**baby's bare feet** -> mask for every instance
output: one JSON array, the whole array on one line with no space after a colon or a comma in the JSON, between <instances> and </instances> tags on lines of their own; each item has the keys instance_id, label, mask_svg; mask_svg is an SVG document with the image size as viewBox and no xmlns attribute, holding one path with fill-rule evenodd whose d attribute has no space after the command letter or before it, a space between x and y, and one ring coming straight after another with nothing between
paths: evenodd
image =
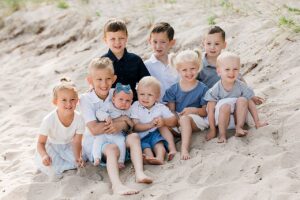
<instances>
[{"instance_id":1,"label":"baby's bare feet","mask_svg":"<svg viewBox=\"0 0 300 200\"><path fill-rule=\"evenodd\" d=\"M219 138L218 136L218 143L226 143L227 141L226 137L224 137L220 136Z\"/></svg>"},{"instance_id":2,"label":"baby's bare feet","mask_svg":"<svg viewBox=\"0 0 300 200\"><path fill-rule=\"evenodd\" d=\"M206 141L208 141L216 137L216 133L215 132L211 132L211 130L205 137Z\"/></svg>"},{"instance_id":3,"label":"baby's bare feet","mask_svg":"<svg viewBox=\"0 0 300 200\"><path fill-rule=\"evenodd\" d=\"M167 160L169 161L173 160L173 159L175 156L177 152L178 151L170 151L168 154L168 159Z\"/></svg>"},{"instance_id":4,"label":"baby's bare feet","mask_svg":"<svg viewBox=\"0 0 300 200\"><path fill-rule=\"evenodd\" d=\"M136 175L136 182L139 183L151 184L153 181L153 179L152 178L148 176L143 173L142 174Z\"/></svg>"},{"instance_id":5,"label":"baby's bare feet","mask_svg":"<svg viewBox=\"0 0 300 200\"><path fill-rule=\"evenodd\" d=\"M121 170L125 168L125 164L123 163L118 163L118 168Z\"/></svg>"},{"instance_id":6,"label":"baby's bare feet","mask_svg":"<svg viewBox=\"0 0 300 200\"><path fill-rule=\"evenodd\" d=\"M100 159L98 158L94 160L94 166L98 166L100 163Z\"/></svg>"}]
</instances>

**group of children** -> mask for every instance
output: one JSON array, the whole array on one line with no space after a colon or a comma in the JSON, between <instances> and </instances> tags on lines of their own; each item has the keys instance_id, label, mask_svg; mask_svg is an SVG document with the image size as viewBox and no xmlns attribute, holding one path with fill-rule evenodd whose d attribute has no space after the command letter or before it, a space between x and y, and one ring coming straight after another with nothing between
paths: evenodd
<instances>
[{"instance_id":1,"label":"group of children","mask_svg":"<svg viewBox=\"0 0 300 200\"><path fill-rule=\"evenodd\" d=\"M175 42L174 37L174 30L167 22L156 23L150 34L149 41L154 54L144 63L140 57L126 50L128 34L125 23L117 19L112 19L105 24L103 39L109 48L108 53L99 58L94 59L89 63L87 80L92 89L79 98L75 85L69 80L65 78L53 89L53 103L57 108L43 119L38 139L36 161L39 169L47 174L62 178L62 171L84 167L86 161L92 162L96 165L106 166L114 193L126 195L139 193L138 190L126 186L120 181L119 170L125 167L124 162L130 159L135 170L136 182L150 184L154 180L143 172L143 164L152 164L159 165L163 164L166 156L171 161L177 152L173 136L181 136L181 159L186 160L191 158L189 151L193 132L211 128L206 136L206 141L216 137L218 128L220 144L227 141L226 133L227 129L235 128L237 137L245 136L248 132L243 128L249 110L254 120L257 129L268 124L259 120L255 104L262 104L262 98L254 96L253 90L248 87L240 75L240 59L236 54L222 51L226 46L225 32L217 26L210 29L204 40L205 53L202 58L200 51L185 50L177 54L168 55ZM80 114L75 110L79 99Z\"/></svg>"}]
</instances>

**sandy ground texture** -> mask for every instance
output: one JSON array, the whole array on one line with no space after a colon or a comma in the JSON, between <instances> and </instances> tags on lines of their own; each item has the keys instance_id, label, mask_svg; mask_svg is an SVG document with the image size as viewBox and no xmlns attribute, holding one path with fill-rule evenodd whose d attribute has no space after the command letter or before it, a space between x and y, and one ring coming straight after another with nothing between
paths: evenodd
<instances>
[{"instance_id":1,"label":"sandy ground texture","mask_svg":"<svg viewBox=\"0 0 300 200\"><path fill-rule=\"evenodd\" d=\"M70 0L68 9L60 9L54 4L30 5L8 16L1 15L0 26L0 190L0 198L4 200L41 199L78 199L82 200L105 199L158 199L162 200L181 199L229 200L236 199L254 200L255 199L290 200L300 199L300 78L300 34L292 30L300 21L299 11L288 8L300 8L300 2L296 0L275 1L199 1L195 0L135 1L107 0L90 2ZM156 179L152 185L135 184L134 171L130 163L126 164L126 169L121 172L121 178L125 184L142 190L139 194L128 197L113 195L106 171L89 165L84 176L77 175L76 171L68 171L60 182L51 182L45 175L38 173L33 162L39 125L43 117L54 108L51 104L51 91L54 84L65 74L75 81L81 94L88 88L85 78L89 60L106 52L107 48L101 39L103 25L111 17L118 17L126 21L129 33L128 50L138 54L145 60L151 55L151 50L147 42L149 31L153 23L160 21L167 21L175 28L177 44L172 50L176 51L189 48L200 48L203 35L209 26L209 22L215 22L227 32L228 50L240 54L243 64L242 71L248 84L254 89L257 95L266 98L265 103L257 107L262 119L268 120L271 125L256 130L253 125L249 128L250 134L243 138L230 137L227 144L218 144L216 139L205 143L205 132L194 134L191 153L192 159L185 161L179 160L179 153L174 160L161 166L145 166L145 173ZM287 24L278 22L285 17L295 22Z\"/></svg>"}]
</instances>

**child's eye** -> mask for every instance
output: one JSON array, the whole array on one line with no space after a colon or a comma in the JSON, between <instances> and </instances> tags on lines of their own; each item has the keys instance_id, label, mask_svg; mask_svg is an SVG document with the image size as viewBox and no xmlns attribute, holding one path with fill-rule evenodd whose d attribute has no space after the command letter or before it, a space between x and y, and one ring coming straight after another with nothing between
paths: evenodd
<instances>
[{"instance_id":1,"label":"child's eye","mask_svg":"<svg viewBox=\"0 0 300 200\"><path fill-rule=\"evenodd\" d=\"M209 42L207 42L207 45L211 45L211 43Z\"/></svg>"},{"instance_id":2,"label":"child's eye","mask_svg":"<svg viewBox=\"0 0 300 200\"><path fill-rule=\"evenodd\" d=\"M214 44L217 46L220 44L218 43Z\"/></svg>"}]
</instances>

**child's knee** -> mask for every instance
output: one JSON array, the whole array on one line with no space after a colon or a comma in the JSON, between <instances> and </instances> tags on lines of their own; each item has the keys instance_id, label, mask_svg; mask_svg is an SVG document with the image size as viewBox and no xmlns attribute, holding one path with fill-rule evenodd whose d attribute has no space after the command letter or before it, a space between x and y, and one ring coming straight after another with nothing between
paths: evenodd
<instances>
[{"instance_id":1,"label":"child's knee","mask_svg":"<svg viewBox=\"0 0 300 200\"><path fill-rule=\"evenodd\" d=\"M179 119L179 123L181 126L186 123L190 123L191 122L191 118L189 116L185 115L183 117L182 115Z\"/></svg>"},{"instance_id":2,"label":"child's knee","mask_svg":"<svg viewBox=\"0 0 300 200\"><path fill-rule=\"evenodd\" d=\"M236 103L239 104L248 104L248 100L244 97L240 97L238 98Z\"/></svg>"},{"instance_id":3,"label":"child's knee","mask_svg":"<svg viewBox=\"0 0 300 200\"><path fill-rule=\"evenodd\" d=\"M220 112L223 113L230 113L231 111L231 105L226 103L227 104L222 105L220 108Z\"/></svg>"}]
</instances>

